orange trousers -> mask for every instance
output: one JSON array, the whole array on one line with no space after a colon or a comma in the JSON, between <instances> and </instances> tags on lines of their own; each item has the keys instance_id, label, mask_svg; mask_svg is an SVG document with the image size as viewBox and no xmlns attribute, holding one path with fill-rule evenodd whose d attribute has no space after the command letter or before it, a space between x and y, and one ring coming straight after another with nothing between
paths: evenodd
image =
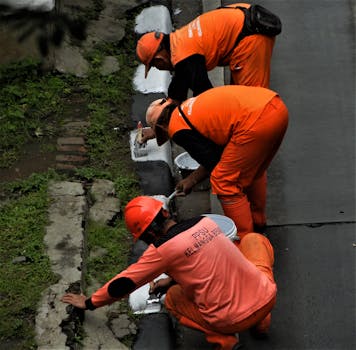
<instances>
[{"instance_id":1,"label":"orange trousers","mask_svg":"<svg viewBox=\"0 0 356 350\"><path fill-rule=\"evenodd\" d=\"M252 35L244 38L235 49L232 55L229 63L231 74L231 83L235 85L258 86L268 88L270 79L270 70L272 54L275 41L275 38L262 35Z\"/></svg>"},{"instance_id":2,"label":"orange trousers","mask_svg":"<svg viewBox=\"0 0 356 350\"><path fill-rule=\"evenodd\" d=\"M175 316L182 325L199 330L205 333L206 338L209 343L217 343L220 350L231 350L234 345L239 341L235 333L244 331L255 325L259 331L267 332L269 328L271 320L271 311L275 303L275 297L263 307L245 319L226 328L222 329L214 329L202 317L196 304L186 297L182 289L179 285L175 285L168 290L165 300L166 309L174 316ZM249 233L242 239L238 248L244 255L248 259L272 281L274 281L273 273L274 255L273 248L269 241L265 236L255 233Z\"/></svg>"},{"instance_id":3,"label":"orange trousers","mask_svg":"<svg viewBox=\"0 0 356 350\"><path fill-rule=\"evenodd\" d=\"M254 232L254 226L258 227L262 227L266 225L266 217L267 169L280 146L288 125L288 112L287 108L279 96L275 96L267 105L259 118L250 130L241 133L237 133L233 135L230 141L226 146L219 162L211 174L210 180L213 193L217 194L222 206L225 215L231 218L235 222L239 235L241 239L246 233Z\"/></svg>"}]
</instances>

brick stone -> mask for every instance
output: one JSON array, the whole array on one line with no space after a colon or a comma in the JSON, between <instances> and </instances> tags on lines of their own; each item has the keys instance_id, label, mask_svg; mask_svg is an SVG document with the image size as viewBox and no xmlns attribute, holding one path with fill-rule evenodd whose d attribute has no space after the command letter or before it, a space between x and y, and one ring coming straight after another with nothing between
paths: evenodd
<instances>
[{"instance_id":1,"label":"brick stone","mask_svg":"<svg viewBox=\"0 0 356 350\"><path fill-rule=\"evenodd\" d=\"M88 159L88 157L81 156L77 155L73 155L67 154L69 155L61 154L56 156L56 160L57 162L72 163L81 163L79 164L85 163Z\"/></svg>"},{"instance_id":2,"label":"brick stone","mask_svg":"<svg viewBox=\"0 0 356 350\"><path fill-rule=\"evenodd\" d=\"M56 169L59 170L75 170L77 167L76 166L72 164L58 163L56 165Z\"/></svg>"},{"instance_id":3,"label":"brick stone","mask_svg":"<svg viewBox=\"0 0 356 350\"><path fill-rule=\"evenodd\" d=\"M60 145L85 145L85 141L83 137L62 137L57 139L57 144Z\"/></svg>"},{"instance_id":4,"label":"brick stone","mask_svg":"<svg viewBox=\"0 0 356 350\"><path fill-rule=\"evenodd\" d=\"M85 154L87 153L87 149L82 145L68 145L60 144L58 145L57 146L57 151L62 152L69 152L76 153Z\"/></svg>"},{"instance_id":5,"label":"brick stone","mask_svg":"<svg viewBox=\"0 0 356 350\"><path fill-rule=\"evenodd\" d=\"M67 137L72 137L85 136L87 130L90 123L86 121L71 121L66 123L65 123L63 127L64 128L64 132Z\"/></svg>"}]
</instances>

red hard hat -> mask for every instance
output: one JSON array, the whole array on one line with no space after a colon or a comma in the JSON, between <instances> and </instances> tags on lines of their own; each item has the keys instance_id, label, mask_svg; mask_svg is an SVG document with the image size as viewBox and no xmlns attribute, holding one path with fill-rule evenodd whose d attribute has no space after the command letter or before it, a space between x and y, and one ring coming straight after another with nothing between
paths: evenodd
<instances>
[{"instance_id":1,"label":"red hard hat","mask_svg":"<svg viewBox=\"0 0 356 350\"><path fill-rule=\"evenodd\" d=\"M125 219L126 225L128 229L134 237L134 241L137 241L142 234L152 222L159 212L163 206L162 202L158 200L148 196L138 196L132 200L126 205L125 210Z\"/></svg>"}]
</instances>

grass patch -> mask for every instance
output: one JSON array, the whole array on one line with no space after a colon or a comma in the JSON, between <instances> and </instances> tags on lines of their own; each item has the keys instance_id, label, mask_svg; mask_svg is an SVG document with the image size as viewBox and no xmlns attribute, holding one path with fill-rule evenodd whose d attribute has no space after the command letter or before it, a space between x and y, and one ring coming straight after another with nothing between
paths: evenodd
<instances>
[{"instance_id":1,"label":"grass patch","mask_svg":"<svg viewBox=\"0 0 356 350\"><path fill-rule=\"evenodd\" d=\"M30 59L25 60L4 66L0 66L0 121L1 125L0 132L0 167L8 167L16 160L21 149L27 142L36 137L39 133L52 134L55 129L58 115L61 110L60 97L70 92L70 88L64 79L57 75L49 74L44 74L40 69L40 62Z\"/></svg>"},{"instance_id":2,"label":"grass patch","mask_svg":"<svg viewBox=\"0 0 356 350\"><path fill-rule=\"evenodd\" d=\"M88 236L88 247L90 251L95 252L99 247L105 250L105 254L90 259L87 266L88 270L88 283L93 278L101 283L105 283L121 271L127 267L127 252L129 251L132 241L130 236L127 231L126 227L123 220L119 220L115 227L103 226L92 223L89 225Z\"/></svg>"},{"instance_id":3,"label":"grass patch","mask_svg":"<svg viewBox=\"0 0 356 350\"><path fill-rule=\"evenodd\" d=\"M16 345L12 345L12 349L28 349L35 348L33 323L42 291L52 284L56 282L56 277L51 271L49 259L45 252L43 241L44 234L47 223L47 213L48 203L47 188L48 180L54 177L52 172L45 174L37 174L25 181L7 185L7 191L15 192L19 197L10 200L0 208L0 338L0 342L7 342L16 339Z\"/></svg>"},{"instance_id":4,"label":"grass patch","mask_svg":"<svg viewBox=\"0 0 356 350\"><path fill-rule=\"evenodd\" d=\"M53 135L61 123L60 117L64 108L71 108L69 96L72 90L86 101L89 113L90 126L86 133L90 160L87 167L78 169L73 177L68 175L66 179L73 179L89 183L99 178L113 181L122 206L140 192L139 184L130 155L129 142L129 132L134 126L130 116L132 89L132 78L136 65L134 35L128 35L121 43L100 45L86 55L91 67L88 78L77 78L73 76L41 72L38 62L28 60L0 68L0 167L8 167L16 161L21 150L28 141L36 138L37 130L46 135ZM55 283L55 276L51 273L49 260L44 252L43 239L47 222L47 189L48 181L58 176L54 171L43 174L35 174L27 179L6 185L1 191L8 194L10 199L0 207L0 272L2 276L0 280L0 346L12 343L10 349L35 349L34 332L34 318L41 294L50 284ZM88 227L88 243L90 251L94 252L101 248L106 252L103 256L89 259L86 277L88 283L94 279L104 283L126 267L131 244L131 238L126 229L123 219L119 217L115 227L105 227L90 223ZM103 77L100 72L101 63L106 55L114 56L118 60L120 71ZM126 299L118 304L121 310L130 314ZM128 22L127 32L133 33L133 12L132 20ZM20 256L26 259L23 263L13 263L14 259ZM102 0L94 0L98 9L103 6ZM132 340L128 338L125 342L130 348Z\"/></svg>"}]
</instances>

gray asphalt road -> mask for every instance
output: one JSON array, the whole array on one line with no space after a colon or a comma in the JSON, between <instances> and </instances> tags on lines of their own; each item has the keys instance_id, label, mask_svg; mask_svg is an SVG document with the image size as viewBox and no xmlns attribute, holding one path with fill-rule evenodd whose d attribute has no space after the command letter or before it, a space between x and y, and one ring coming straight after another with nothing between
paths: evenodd
<instances>
[{"instance_id":1,"label":"gray asphalt road","mask_svg":"<svg viewBox=\"0 0 356 350\"><path fill-rule=\"evenodd\" d=\"M269 172L269 224L280 226L268 230L272 242L275 248L275 274L279 290L278 300L274 313L270 339L266 342L255 342L246 335L241 335L249 349L354 349L356 336L355 329L355 214L355 27L355 11L351 1L343 0L296 1L290 0L269 0L258 2L277 13L283 21L283 32L277 39L273 58L271 88L279 92L290 109L290 124L282 147Z\"/></svg>"}]
</instances>

